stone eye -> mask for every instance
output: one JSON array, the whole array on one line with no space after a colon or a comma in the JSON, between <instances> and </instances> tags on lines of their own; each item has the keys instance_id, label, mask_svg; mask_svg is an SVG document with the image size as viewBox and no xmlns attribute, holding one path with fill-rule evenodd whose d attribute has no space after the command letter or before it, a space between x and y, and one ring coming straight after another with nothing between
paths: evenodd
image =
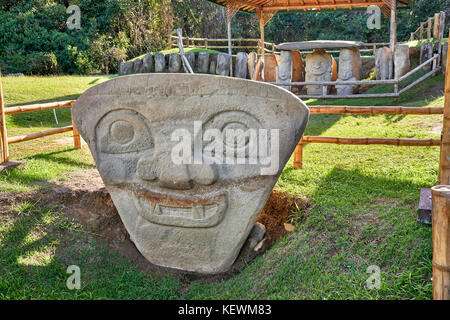
<instances>
[{"instance_id":1,"label":"stone eye","mask_svg":"<svg viewBox=\"0 0 450 320\"><path fill-rule=\"evenodd\" d=\"M107 113L99 122L96 128L96 139L102 153L117 154L143 151L154 148L154 143L148 120L140 114L134 111L126 109L119 109Z\"/></svg>"}]
</instances>

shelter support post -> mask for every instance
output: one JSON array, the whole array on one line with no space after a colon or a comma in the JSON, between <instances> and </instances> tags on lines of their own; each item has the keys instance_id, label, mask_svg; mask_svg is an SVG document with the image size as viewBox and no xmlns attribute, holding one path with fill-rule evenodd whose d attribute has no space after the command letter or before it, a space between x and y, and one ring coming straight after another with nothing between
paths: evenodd
<instances>
[{"instance_id":1,"label":"shelter support post","mask_svg":"<svg viewBox=\"0 0 450 320\"><path fill-rule=\"evenodd\" d=\"M394 60L395 48L397 40L397 14L396 16L397 10L397 2L392 0L392 4L390 10L391 14L390 19L390 45L389 66L389 78L392 79L394 78Z\"/></svg>"},{"instance_id":2,"label":"shelter support post","mask_svg":"<svg viewBox=\"0 0 450 320\"><path fill-rule=\"evenodd\" d=\"M228 53L231 57L232 55L232 50L231 33L231 21L227 21L227 26L228 44ZM234 76L233 75L233 64L231 61L230 66L230 77Z\"/></svg>"}]
</instances>

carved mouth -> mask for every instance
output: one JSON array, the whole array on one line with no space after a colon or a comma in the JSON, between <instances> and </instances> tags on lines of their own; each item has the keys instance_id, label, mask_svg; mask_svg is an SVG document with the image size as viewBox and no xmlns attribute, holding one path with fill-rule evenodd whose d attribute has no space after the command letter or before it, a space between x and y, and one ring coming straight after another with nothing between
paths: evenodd
<instances>
[{"instance_id":1,"label":"carved mouth","mask_svg":"<svg viewBox=\"0 0 450 320\"><path fill-rule=\"evenodd\" d=\"M212 227L218 224L223 218L227 205L227 197L225 193L205 195L201 197L189 196L184 195L168 196L165 194L147 190L141 187L137 187L133 189L134 195L134 201L139 214L148 221L158 224L183 227Z\"/></svg>"}]
</instances>

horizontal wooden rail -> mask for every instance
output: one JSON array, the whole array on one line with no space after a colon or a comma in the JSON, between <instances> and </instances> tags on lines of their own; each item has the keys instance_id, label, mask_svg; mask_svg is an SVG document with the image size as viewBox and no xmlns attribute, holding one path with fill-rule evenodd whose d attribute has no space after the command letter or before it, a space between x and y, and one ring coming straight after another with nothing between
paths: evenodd
<instances>
[{"instance_id":1,"label":"horizontal wooden rail","mask_svg":"<svg viewBox=\"0 0 450 320\"><path fill-rule=\"evenodd\" d=\"M331 114L387 114L409 114L420 115L439 114L443 114L444 108L442 107L414 107L392 106L375 106L377 107L369 106L309 106L310 114L325 114L323 113Z\"/></svg>"},{"instance_id":2,"label":"horizontal wooden rail","mask_svg":"<svg viewBox=\"0 0 450 320\"><path fill-rule=\"evenodd\" d=\"M5 115L22 113L28 112L45 110L50 109L54 109L66 107L72 107L75 102L75 100L68 100L70 101L65 101L57 102L42 104L38 104L22 106L17 106L13 107L5 108Z\"/></svg>"},{"instance_id":3,"label":"horizontal wooden rail","mask_svg":"<svg viewBox=\"0 0 450 320\"><path fill-rule=\"evenodd\" d=\"M383 138L350 138L336 137L314 136L304 136L302 140L303 143L326 143L337 144L360 145L367 145L372 144L383 145L406 146L440 146L442 140L438 139L417 139Z\"/></svg>"},{"instance_id":4,"label":"horizontal wooden rail","mask_svg":"<svg viewBox=\"0 0 450 320\"><path fill-rule=\"evenodd\" d=\"M20 136L11 137L7 139L8 144L10 144L22 142L39 138L47 136L66 132L71 131L73 130L73 126L67 126L65 127L57 128L44 131L36 132L31 134Z\"/></svg>"}]
</instances>

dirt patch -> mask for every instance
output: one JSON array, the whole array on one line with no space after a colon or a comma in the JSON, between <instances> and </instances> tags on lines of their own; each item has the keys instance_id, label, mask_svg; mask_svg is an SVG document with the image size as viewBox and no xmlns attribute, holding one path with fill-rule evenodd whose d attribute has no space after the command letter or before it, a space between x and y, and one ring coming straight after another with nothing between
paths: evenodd
<instances>
[{"instance_id":1,"label":"dirt patch","mask_svg":"<svg viewBox=\"0 0 450 320\"><path fill-rule=\"evenodd\" d=\"M302 217L310 206L308 199L296 198L284 193L274 191L269 198L258 220L264 226L258 225L260 229L252 232L236 261L229 272L216 275L207 276L160 267L152 264L142 256L131 240L109 195L97 170L90 169L76 172L41 184L44 188L37 191L22 193L0 193L0 214L13 215L14 208L24 202L36 203L41 208L57 208L59 212L69 219L75 219L88 229L89 237L94 237L98 242L103 243L118 251L120 255L131 260L139 270L153 274L164 275L169 274L186 282L186 285L195 280L210 282L220 281L231 277L240 271L242 267L248 264L270 247L287 232L284 223L295 224L301 221ZM61 248L72 244L61 244Z\"/></svg>"},{"instance_id":2,"label":"dirt patch","mask_svg":"<svg viewBox=\"0 0 450 320\"><path fill-rule=\"evenodd\" d=\"M444 84L436 84L438 85L433 85L424 90L423 95L423 96L427 97L431 96L436 97L440 97L444 95L444 91L445 89Z\"/></svg>"},{"instance_id":3,"label":"dirt patch","mask_svg":"<svg viewBox=\"0 0 450 320\"><path fill-rule=\"evenodd\" d=\"M272 244L289 232L285 225L285 223L293 225L303 220L307 211L309 208L311 203L310 199L305 199L293 197L288 194L275 191L273 191L266 203L258 219L258 222L262 223L266 228Z\"/></svg>"}]
</instances>

